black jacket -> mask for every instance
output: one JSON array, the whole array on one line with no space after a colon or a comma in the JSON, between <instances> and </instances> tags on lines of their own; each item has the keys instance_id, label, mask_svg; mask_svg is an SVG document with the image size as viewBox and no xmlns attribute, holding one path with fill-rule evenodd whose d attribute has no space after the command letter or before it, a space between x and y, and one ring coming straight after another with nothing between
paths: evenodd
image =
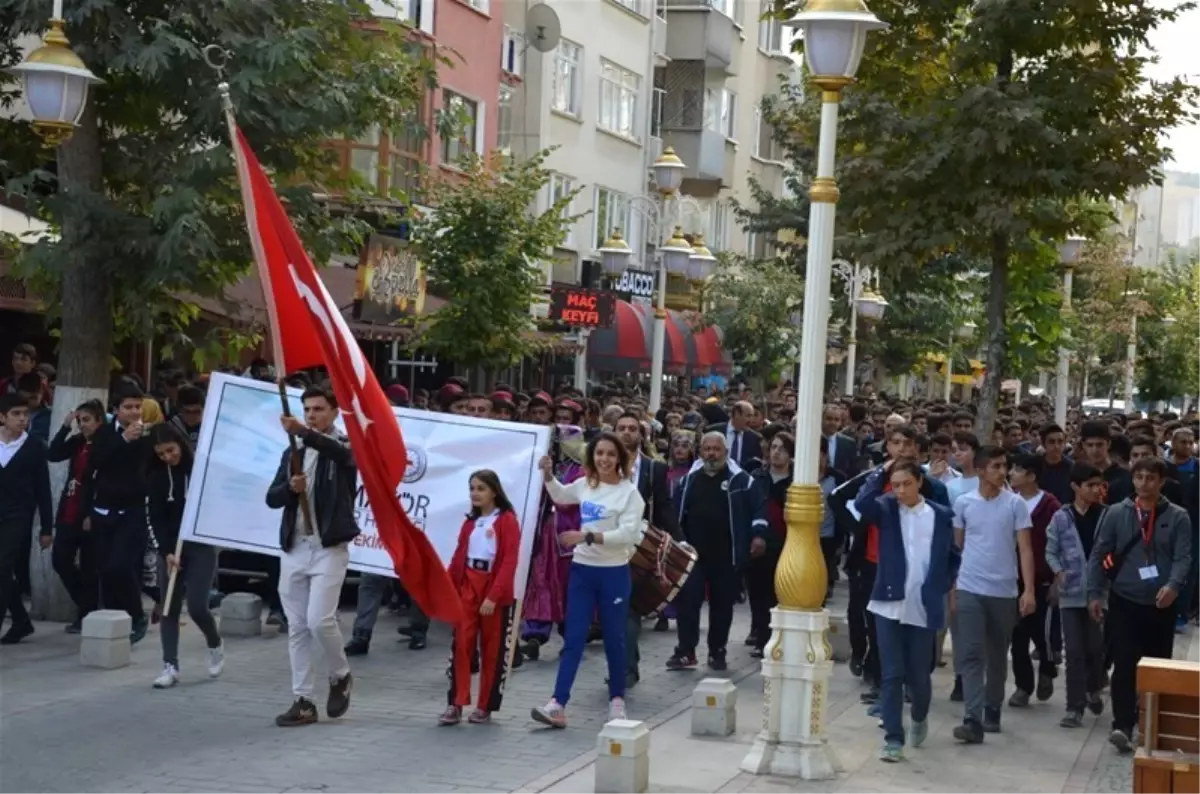
<instances>
[{"instance_id":1,"label":"black jacket","mask_svg":"<svg viewBox=\"0 0 1200 794\"><path fill-rule=\"evenodd\" d=\"M178 540L192 466L191 460L186 460L174 467L156 462L149 470L147 476L147 512L149 524L161 554L174 554Z\"/></svg>"},{"instance_id":2,"label":"black jacket","mask_svg":"<svg viewBox=\"0 0 1200 794\"><path fill-rule=\"evenodd\" d=\"M94 508L122 511L145 507L145 467L152 453L148 436L144 435L133 441L127 441L112 423L97 429L92 438L93 445L90 462L93 473L92 504Z\"/></svg>"},{"instance_id":3,"label":"black jacket","mask_svg":"<svg viewBox=\"0 0 1200 794\"><path fill-rule=\"evenodd\" d=\"M339 433L328 436L309 429L295 436L302 446L314 449L319 453L313 490L312 516L316 526L313 530L320 536L323 547L332 547L352 540L360 533L355 516L355 503L357 491L357 468L347 438ZM282 453L281 462L274 479L266 494L266 504L273 509L283 509L280 528L280 546L286 553L291 547L300 502L299 495L292 491L289 482L292 472L292 452L290 446Z\"/></svg>"},{"instance_id":4,"label":"black jacket","mask_svg":"<svg viewBox=\"0 0 1200 794\"><path fill-rule=\"evenodd\" d=\"M833 449L833 455L828 458L828 467L847 476L854 476L858 471L858 442L854 437L842 432L835 433L836 443Z\"/></svg>"},{"instance_id":5,"label":"black jacket","mask_svg":"<svg viewBox=\"0 0 1200 794\"><path fill-rule=\"evenodd\" d=\"M671 496L667 476L667 466L665 462L655 460L642 456L638 474L637 488L645 503L644 518L657 528L667 533L678 542L683 540Z\"/></svg>"},{"instance_id":6,"label":"black jacket","mask_svg":"<svg viewBox=\"0 0 1200 794\"><path fill-rule=\"evenodd\" d=\"M40 513L40 536L52 536L52 503L46 447L43 441L27 434L25 440L7 465L0 467L0 527L11 523L19 525L20 531L27 532L35 512Z\"/></svg>"},{"instance_id":7,"label":"black jacket","mask_svg":"<svg viewBox=\"0 0 1200 794\"><path fill-rule=\"evenodd\" d=\"M59 497L56 514L56 525L61 526L61 520L68 495L74 459L88 440L80 433L70 434L70 428L63 425L51 441L48 450L47 455L49 463L68 462L67 480ZM76 486L80 491L80 503L77 515L80 522L91 514L94 471L94 461L89 459L88 466Z\"/></svg>"}]
</instances>

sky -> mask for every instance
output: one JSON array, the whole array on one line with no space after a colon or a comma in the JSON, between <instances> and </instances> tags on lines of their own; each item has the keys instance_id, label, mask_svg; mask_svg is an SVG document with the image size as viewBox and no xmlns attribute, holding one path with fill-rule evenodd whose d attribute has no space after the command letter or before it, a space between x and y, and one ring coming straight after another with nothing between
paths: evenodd
<instances>
[{"instance_id":1,"label":"sky","mask_svg":"<svg viewBox=\"0 0 1200 794\"><path fill-rule=\"evenodd\" d=\"M1188 76L1193 83L1200 83L1200 57L1197 53L1197 43L1200 39L1200 7L1185 13L1174 23L1160 28L1151 35L1151 43L1160 57L1160 62L1151 67L1149 74L1153 79L1165 79L1176 76ZM1200 172L1200 125L1193 124L1173 129L1168 137L1168 144L1174 151L1174 163L1167 166L1169 170ZM1156 5L1163 7L1172 7L1180 4L1174 0L1157 0Z\"/></svg>"}]
</instances>

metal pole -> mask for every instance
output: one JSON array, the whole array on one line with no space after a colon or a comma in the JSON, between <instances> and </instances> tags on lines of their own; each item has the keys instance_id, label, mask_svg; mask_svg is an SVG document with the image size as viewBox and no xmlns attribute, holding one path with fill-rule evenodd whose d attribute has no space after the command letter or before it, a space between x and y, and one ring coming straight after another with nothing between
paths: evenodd
<instances>
[{"instance_id":1,"label":"metal pole","mask_svg":"<svg viewBox=\"0 0 1200 794\"><path fill-rule=\"evenodd\" d=\"M857 302L860 290L860 265L855 263L849 289L849 309L850 313L849 326L849 335L846 364L846 373L844 391L845 396L853 396L856 373L857 323Z\"/></svg>"},{"instance_id":2,"label":"metal pole","mask_svg":"<svg viewBox=\"0 0 1200 794\"><path fill-rule=\"evenodd\" d=\"M1124 411L1127 413L1133 410L1135 369L1137 353L1137 317L1136 312L1131 315L1131 325L1127 348L1127 357L1124 384L1124 393L1123 397L1125 405Z\"/></svg>"},{"instance_id":3,"label":"metal pole","mask_svg":"<svg viewBox=\"0 0 1200 794\"><path fill-rule=\"evenodd\" d=\"M666 315L665 298L667 279L665 256L658 252L657 301L656 305L653 332L653 349L651 355L651 380L649 400L649 410L655 414L661 406L664 354L666 340L665 323ZM662 238L665 229L670 229L670 196L664 196L657 237ZM662 245L661 238L657 244ZM661 223L664 218L667 222Z\"/></svg>"},{"instance_id":4,"label":"metal pole","mask_svg":"<svg viewBox=\"0 0 1200 794\"><path fill-rule=\"evenodd\" d=\"M1057 364L1055 398L1055 423L1064 428L1066 428L1069 387L1069 367L1070 363L1069 334L1064 332L1064 344L1059 347ZM1073 284L1073 268L1069 266L1064 270L1063 291L1063 309L1068 311L1071 305Z\"/></svg>"},{"instance_id":5,"label":"metal pole","mask_svg":"<svg viewBox=\"0 0 1200 794\"><path fill-rule=\"evenodd\" d=\"M582 392L585 397L588 393L587 382L587 347L590 334L590 329L581 329L579 332L579 342L580 348L575 357L574 382L574 386Z\"/></svg>"}]
</instances>

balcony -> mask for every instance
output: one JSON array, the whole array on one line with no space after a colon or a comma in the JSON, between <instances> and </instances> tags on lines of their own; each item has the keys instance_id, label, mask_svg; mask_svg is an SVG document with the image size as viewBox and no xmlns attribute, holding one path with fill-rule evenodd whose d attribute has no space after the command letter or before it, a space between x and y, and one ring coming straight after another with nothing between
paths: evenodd
<instances>
[{"instance_id":1,"label":"balcony","mask_svg":"<svg viewBox=\"0 0 1200 794\"><path fill-rule=\"evenodd\" d=\"M657 14L652 18L653 31L653 50L654 54L660 63L668 61L667 48L668 28L667 19L663 16Z\"/></svg>"},{"instance_id":2,"label":"balcony","mask_svg":"<svg viewBox=\"0 0 1200 794\"><path fill-rule=\"evenodd\" d=\"M731 184L727 170L732 161L732 145L727 145L726 137L720 130L720 96L714 82L711 88L706 83L706 69L701 61L673 61L664 68L655 69L656 94L661 108L661 135L664 145L671 145L685 164L683 191L698 197L714 196L722 186Z\"/></svg>"},{"instance_id":3,"label":"balcony","mask_svg":"<svg viewBox=\"0 0 1200 794\"><path fill-rule=\"evenodd\" d=\"M734 44L737 34L734 20L713 6L713 0L667 0L666 54L671 60L702 61L707 68L720 69L727 74L735 74Z\"/></svg>"}]
</instances>

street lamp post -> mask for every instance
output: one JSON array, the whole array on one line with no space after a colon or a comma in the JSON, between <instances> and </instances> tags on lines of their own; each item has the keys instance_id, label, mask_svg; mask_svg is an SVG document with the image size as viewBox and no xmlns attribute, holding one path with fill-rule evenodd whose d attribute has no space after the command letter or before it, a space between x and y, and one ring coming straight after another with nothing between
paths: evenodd
<instances>
[{"instance_id":1,"label":"street lamp post","mask_svg":"<svg viewBox=\"0 0 1200 794\"><path fill-rule=\"evenodd\" d=\"M952 396L953 376L953 359L955 351L954 342L956 336L960 339L968 339L975 335L977 327L973 321L967 320L955 330L948 341L946 355L946 373L943 391L943 400L949 404Z\"/></svg>"},{"instance_id":2,"label":"street lamp post","mask_svg":"<svg viewBox=\"0 0 1200 794\"><path fill-rule=\"evenodd\" d=\"M702 280L711 275L716 259L704 244L702 236L696 238L696 244L689 243L677 218L686 203L699 208L695 200L679 195L685 165L669 145L652 165L657 196L636 196L629 203L630 209L646 216L651 222L653 238L659 244L655 269L657 287L651 358L650 411L657 411L661 405L666 336L666 322L667 314L665 302L668 273L676 273L695 280ZM617 276L624 270L634 252L624 240L619 229L615 229L612 235L598 251L602 258L602 268L609 273ZM675 228L670 238L662 243L662 235L673 223Z\"/></svg>"},{"instance_id":3,"label":"street lamp post","mask_svg":"<svg viewBox=\"0 0 1200 794\"><path fill-rule=\"evenodd\" d=\"M868 31L887 27L859 0L809 0L803 11L787 24L801 28L805 59L812 83L821 90L822 101L817 166L809 191L810 209L799 377L797 383L797 430L793 484L789 487L785 513L788 536L776 570L775 587L779 605L772 612L772 634L763 661L764 699L763 729L742 764L744 770L758 774L796 776L808 780L828 780L836 776L836 762L825 735L825 715L833 652L826 635L830 615L823 607L828 575L818 540L823 513L823 497L818 478L821 410L823 399L835 208L839 194L834 177L838 108L841 90L852 82L862 56Z\"/></svg>"},{"instance_id":4,"label":"street lamp post","mask_svg":"<svg viewBox=\"0 0 1200 794\"><path fill-rule=\"evenodd\" d=\"M857 333L857 320L860 313L866 320L880 320L889 304L878 292L878 273L869 268L863 268L857 263L852 264L844 259L834 259L831 263L831 272L841 277L846 284L849 307L849 336L847 346L845 383L842 390L846 396L853 396L856 373ZM872 279L875 283L874 291L870 286Z\"/></svg>"},{"instance_id":5,"label":"street lamp post","mask_svg":"<svg viewBox=\"0 0 1200 794\"><path fill-rule=\"evenodd\" d=\"M1070 365L1069 330L1063 336L1064 344L1060 345L1058 352L1055 393L1055 406L1054 410L1055 422L1061 428L1066 428L1069 385L1069 369ZM1073 280L1073 270L1080 256L1085 238L1070 235L1060 247L1060 260L1064 266L1062 303L1064 314L1069 312L1072 300Z\"/></svg>"}]
</instances>

